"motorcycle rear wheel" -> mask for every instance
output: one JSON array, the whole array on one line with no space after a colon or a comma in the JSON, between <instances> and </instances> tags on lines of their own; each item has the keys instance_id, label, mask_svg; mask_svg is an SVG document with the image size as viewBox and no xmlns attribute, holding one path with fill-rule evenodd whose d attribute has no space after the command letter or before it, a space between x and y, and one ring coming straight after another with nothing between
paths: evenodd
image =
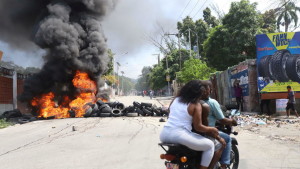
<instances>
[{"instance_id":1,"label":"motorcycle rear wheel","mask_svg":"<svg viewBox=\"0 0 300 169\"><path fill-rule=\"evenodd\" d=\"M238 169L239 161L239 152L237 146L238 145L232 144L231 157L230 165L229 168L232 169Z\"/></svg>"}]
</instances>

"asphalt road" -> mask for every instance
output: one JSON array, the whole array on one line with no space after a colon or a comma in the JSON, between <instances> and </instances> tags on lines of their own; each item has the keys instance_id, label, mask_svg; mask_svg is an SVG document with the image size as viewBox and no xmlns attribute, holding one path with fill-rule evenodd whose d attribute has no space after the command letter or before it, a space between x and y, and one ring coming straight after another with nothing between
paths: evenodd
<instances>
[{"instance_id":1,"label":"asphalt road","mask_svg":"<svg viewBox=\"0 0 300 169\"><path fill-rule=\"evenodd\" d=\"M110 117L108 118L75 118L37 121L25 124L13 126L0 130L0 168L3 169L109 169L120 169L124 168L135 169L164 169L163 161L158 158L163 151L157 144L159 141L159 135L164 123L159 122L160 117ZM300 144L288 144L283 142L273 141L269 139L250 132L241 130L238 136L236 136L239 143L238 147L240 151L240 169L291 169L300 168ZM158 100L139 97L123 97L115 99L122 101L126 105L136 101L151 102L155 103ZM159 102L168 103L171 99L160 98Z\"/></svg>"}]
</instances>

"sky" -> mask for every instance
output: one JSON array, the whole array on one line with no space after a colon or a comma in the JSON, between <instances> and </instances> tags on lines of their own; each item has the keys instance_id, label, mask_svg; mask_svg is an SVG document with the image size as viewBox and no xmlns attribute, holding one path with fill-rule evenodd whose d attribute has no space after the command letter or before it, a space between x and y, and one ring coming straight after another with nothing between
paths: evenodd
<instances>
[{"instance_id":1,"label":"sky","mask_svg":"<svg viewBox=\"0 0 300 169\"><path fill-rule=\"evenodd\" d=\"M152 38L159 42L161 38L162 29L166 32L173 33L177 33L176 24L188 15L192 17L195 20L202 18L202 10L213 5L217 7L225 13L227 13L230 7L230 3L235 0L141 0L119 0L114 10L107 15L102 22L104 33L107 39L108 48L112 49L113 53L115 53L115 62L119 62L121 65L118 70L119 75L122 70L125 76L130 78L137 79L141 73L142 68L145 66L152 66L157 63L157 54L159 54L159 50L151 41ZM25 67L40 67L44 64L42 57L43 51L37 49L29 52L19 50L9 47L9 45L3 42L0 42L0 50L4 52L3 59L5 61L12 61L16 64ZM274 8L278 6L278 0L249 0L252 2L257 2L258 4L257 9L262 12ZM214 11L212 15L217 16ZM117 71L117 66L115 66L115 71ZM296 3L300 6L299 2ZM164 56L160 54L162 58Z\"/></svg>"}]
</instances>

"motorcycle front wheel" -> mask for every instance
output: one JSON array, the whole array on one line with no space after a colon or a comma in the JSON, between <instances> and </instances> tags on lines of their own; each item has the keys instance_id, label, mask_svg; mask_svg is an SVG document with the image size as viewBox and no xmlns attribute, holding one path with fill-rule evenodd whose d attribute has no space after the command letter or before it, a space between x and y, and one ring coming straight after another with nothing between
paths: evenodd
<instances>
[{"instance_id":1,"label":"motorcycle front wheel","mask_svg":"<svg viewBox=\"0 0 300 169\"><path fill-rule=\"evenodd\" d=\"M233 169L238 169L239 161L239 152L237 146L238 145L232 144L231 156L230 167L228 168Z\"/></svg>"}]
</instances>

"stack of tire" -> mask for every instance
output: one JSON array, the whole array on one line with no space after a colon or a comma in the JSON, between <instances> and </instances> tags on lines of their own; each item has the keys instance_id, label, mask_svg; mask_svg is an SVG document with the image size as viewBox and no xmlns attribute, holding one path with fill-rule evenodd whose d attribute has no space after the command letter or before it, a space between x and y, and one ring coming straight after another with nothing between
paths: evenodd
<instances>
[{"instance_id":1,"label":"stack of tire","mask_svg":"<svg viewBox=\"0 0 300 169\"><path fill-rule=\"evenodd\" d=\"M110 105L108 106L112 109L111 114L113 117L118 117L123 115L123 112L122 112L125 108L124 104L121 103L117 101L113 102L109 102L105 104Z\"/></svg>"},{"instance_id":2,"label":"stack of tire","mask_svg":"<svg viewBox=\"0 0 300 169\"><path fill-rule=\"evenodd\" d=\"M272 55L268 55L264 56L259 60L258 65L258 71L260 76L269 78L271 80L276 80L280 82L287 82L290 80L297 82L300 82L300 54L291 54L290 51L286 50L278 50Z\"/></svg>"},{"instance_id":3,"label":"stack of tire","mask_svg":"<svg viewBox=\"0 0 300 169\"><path fill-rule=\"evenodd\" d=\"M99 100L98 100L95 104L89 103L85 105L89 107L85 109L87 110L86 111L84 117L110 117L112 116L117 117L122 115L122 109L123 111L125 107L124 104L117 102L112 102L104 103L103 101Z\"/></svg>"},{"instance_id":4,"label":"stack of tire","mask_svg":"<svg viewBox=\"0 0 300 169\"><path fill-rule=\"evenodd\" d=\"M123 114L129 117L144 116L166 116L168 115L168 111L161 108L156 107L156 105L152 105L151 103L145 103L141 102L141 103L134 101L133 104L133 106L126 107L123 112Z\"/></svg>"},{"instance_id":5,"label":"stack of tire","mask_svg":"<svg viewBox=\"0 0 300 169\"><path fill-rule=\"evenodd\" d=\"M100 100L99 100L95 103L88 103L84 106L86 106L86 111L84 117L113 117L126 116L130 117L145 116L166 116L168 115L168 111L160 107L157 107L151 103L145 103L141 102L141 103L134 101L132 106L129 106L125 108L124 104L121 103L117 101L113 102L108 102L106 103ZM71 117L75 117L75 112L71 110L72 111L69 111Z\"/></svg>"}]
</instances>

